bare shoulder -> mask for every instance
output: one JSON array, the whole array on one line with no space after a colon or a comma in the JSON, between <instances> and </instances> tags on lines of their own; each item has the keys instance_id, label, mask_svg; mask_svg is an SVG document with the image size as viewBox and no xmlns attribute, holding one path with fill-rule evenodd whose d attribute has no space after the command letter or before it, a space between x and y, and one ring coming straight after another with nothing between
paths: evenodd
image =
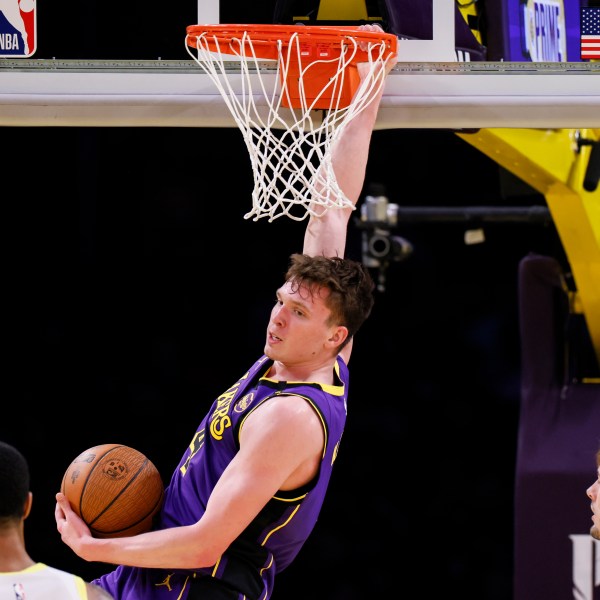
<instances>
[{"instance_id":1,"label":"bare shoulder","mask_svg":"<svg viewBox=\"0 0 600 600\"><path fill-rule=\"evenodd\" d=\"M299 488L314 479L318 471L326 439L324 424L316 409L305 397L282 394L271 398L249 415L240 433L240 453L246 472L252 473L252 481L265 480L272 483L273 489L290 490Z\"/></svg>"},{"instance_id":2,"label":"bare shoulder","mask_svg":"<svg viewBox=\"0 0 600 600\"><path fill-rule=\"evenodd\" d=\"M86 583L87 592L87 596L88 600L114 600L113 596L99 586L91 583Z\"/></svg>"},{"instance_id":3,"label":"bare shoulder","mask_svg":"<svg viewBox=\"0 0 600 600\"><path fill-rule=\"evenodd\" d=\"M315 410L308 401L304 397L288 393L284 393L271 398L268 402L264 402L255 412L263 423L264 428L264 421L272 421L273 425L278 427L287 423L291 425L298 426L298 421L302 422L306 420L307 416L311 416L315 414Z\"/></svg>"},{"instance_id":4,"label":"bare shoulder","mask_svg":"<svg viewBox=\"0 0 600 600\"><path fill-rule=\"evenodd\" d=\"M298 442L307 451L310 439L318 445L322 445L323 427L322 421L313 405L304 397L295 395L282 394L269 399L250 414L241 431L240 441L252 441L267 446L280 444L289 448Z\"/></svg>"}]
</instances>

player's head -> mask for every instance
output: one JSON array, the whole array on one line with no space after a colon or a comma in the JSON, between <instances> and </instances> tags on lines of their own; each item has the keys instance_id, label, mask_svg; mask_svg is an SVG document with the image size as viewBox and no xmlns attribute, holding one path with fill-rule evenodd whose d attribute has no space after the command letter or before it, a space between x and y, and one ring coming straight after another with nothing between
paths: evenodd
<instances>
[{"instance_id":1,"label":"player's head","mask_svg":"<svg viewBox=\"0 0 600 600\"><path fill-rule=\"evenodd\" d=\"M593 538L600 540L600 449L596 454L596 459L597 471L595 481L586 489L586 494L591 501L591 505L593 525L591 526L590 533Z\"/></svg>"},{"instance_id":2,"label":"player's head","mask_svg":"<svg viewBox=\"0 0 600 600\"><path fill-rule=\"evenodd\" d=\"M29 468L26 459L16 448L7 443L0 441L0 529L15 521L23 520L25 507L28 499L30 482Z\"/></svg>"},{"instance_id":3,"label":"player's head","mask_svg":"<svg viewBox=\"0 0 600 600\"><path fill-rule=\"evenodd\" d=\"M286 280L310 289L319 288L324 288L330 291L326 298L326 305L331 312L330 325L340 325L348 328L348 336L339 349L343 348L357 331L370 314L374 301L373 295L374 283L369 273L361 263L351 260L338 257L312 256L304 254L292 254L290 261L290 265L286 274Z\"/></svg>"}]
</instances>

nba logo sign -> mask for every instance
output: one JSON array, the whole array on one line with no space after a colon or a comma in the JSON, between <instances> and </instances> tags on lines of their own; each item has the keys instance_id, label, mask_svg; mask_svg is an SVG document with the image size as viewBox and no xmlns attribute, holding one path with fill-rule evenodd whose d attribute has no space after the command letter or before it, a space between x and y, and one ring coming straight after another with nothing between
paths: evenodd
<instances>
[{"instance_id":1,"label":"nba logo sign","mask_svg":"<svg viewBox=\"0 0 600 600\"><path fill-rule=\"evenodd\" d=\"M0 0L0 57L10 57L14 58L31 56L35 53L37 44L36 23L36 0Z\"/></svg>"}]
</instances>

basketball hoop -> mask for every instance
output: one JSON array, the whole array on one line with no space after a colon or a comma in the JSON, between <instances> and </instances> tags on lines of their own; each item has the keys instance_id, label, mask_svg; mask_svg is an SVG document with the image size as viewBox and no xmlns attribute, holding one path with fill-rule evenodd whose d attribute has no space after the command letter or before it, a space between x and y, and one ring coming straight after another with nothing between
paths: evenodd
<instances>
[{"instance_id":1,"label":"basketball hoop","mask_svg":"<svg viewBox=\"0 0 600 600\"><path fill-rule=\"evenodd\" d=\"M394 34L368 31L355 27L264 25L192 25L187 27L186 46L188 52L215 84L242 133L250 155L254 176L253 209L243 217L257 220L267 216L270 222L283 215L295 220L302 220L311 214L321 214L330 208L354 207L337 184L331 161L332 145L348 122L369 104L384 84L386 74L377 65L396 52L397 38ZM368 71L361 84L357 63L367 63ZM314 111L323 111L322 117Z\"/></svg>"}]
</instances>

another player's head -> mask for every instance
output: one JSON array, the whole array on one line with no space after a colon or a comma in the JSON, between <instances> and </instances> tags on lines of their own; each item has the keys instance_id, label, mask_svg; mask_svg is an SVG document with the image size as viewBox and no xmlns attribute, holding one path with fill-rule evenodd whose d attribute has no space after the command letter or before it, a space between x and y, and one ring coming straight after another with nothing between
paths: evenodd
<instances>
[{"instance_id":1,"label":"another player's head","mask_svg":"<svg viewBox=\"0 0 600 600\"><path fill-rule=\"evenodd\" d=\"M596 454L597 476L593 484L588 487L586 491L587 496L591 499L591 509L593 513L593 524L590 530L590 535L595 539L600 540L600 449Z\"/></svg>"},{"instance_id":2,"label":"another player's head","mask_svg":"<svg viewBox=\"0 0 600 600\"><path fill-rule=\"evenodd\" d=\"M296 292L301 287L313 295L324 290L328 292L323 295L325 306L330 310L330 315L327 321L328 325L345 327L349 334L337 349L338 353L355 334L370 314L374 301L373 295L374 283L366 268L360 263L352 260L336 257L314 256L303 254L292 254L286 277L286 281L291 287L292 292Z\"/></svg>"},{"instance_id":3,"label":"another player's head","mask_svg":"<svg viewBox=\"0 0 600 600\"><path fill-rule=\"evenodd\" d=\"M17 521L21 521L28 511L27 505L29 494L30 476L27 462L23 455L15 448L7 443L0 441L0 530Z\"/></svg>"}]
</instances>

